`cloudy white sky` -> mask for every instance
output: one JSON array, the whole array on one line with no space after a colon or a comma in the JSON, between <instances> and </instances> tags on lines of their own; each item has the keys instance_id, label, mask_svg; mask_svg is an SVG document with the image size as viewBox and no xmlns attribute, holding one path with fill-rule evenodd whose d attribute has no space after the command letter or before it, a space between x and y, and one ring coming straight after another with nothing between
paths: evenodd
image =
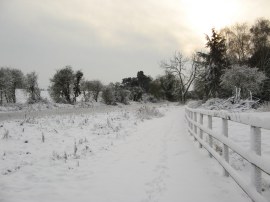
<instances>
[{"instance_id":1,"label":"cloudy white sky","mask_svg":"<svg viewBox=\"0 0 270 202\"><path fill-rule=\"evenodd\" d=\"M137 71L142 70L148 75L154 76L161 74L163 70L159 68L159 62L170 57L176 50L180 50L189 56L193 51L202 49L205 43L204 34L209 33L212 27L220 28L238 22L244 22L253 23L257 18L262 17L270 19L270 0L264 0L133 0L0 0L0 66L6 66L21 69L24 73L35 71L39 74L39 85L44 88L49 85L49 80L57 69L70 65L76 70L81 69L87 79L99 79L105 83L120 81L123 77L136 76Z\"/></svg>"}]
</instances>

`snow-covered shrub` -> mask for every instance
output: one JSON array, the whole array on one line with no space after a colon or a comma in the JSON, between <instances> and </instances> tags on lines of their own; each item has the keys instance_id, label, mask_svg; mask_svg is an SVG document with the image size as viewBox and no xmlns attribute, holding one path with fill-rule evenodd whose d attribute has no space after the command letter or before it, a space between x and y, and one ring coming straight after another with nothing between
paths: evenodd
<instances>
[{"instance_id":1,"label":"snow-covered shrub","mask_svg":"<svg viewBox=\"0 0 270 202\"><path fill-rule=\"evenodd\" d=\"M224 73L221 78L221 85L226 89L232 91L230 92L234 92L235 88L241 89L243 98L245 98L249 97L250 93L250 92L255 94L260 92L261 86L261 85L266 78L265 74L262 72L258 71L258 68L251 68L247 66L239 66L235 65L230 68L231 69L226 69Z\"/></svg>"},{"instance_id":2,"label":"snow-covered shrub","mask_svg":"<svg viewBox=\"0 0 270 202\"><path fill-rule=\"evenodd\" d=\"M202 100L197 100L199 101L189 101L187 104L188 107L193 108L197 108L202 105L203 101L202 103Z\"/></svg>"},{"instance_id":3,"label":"snow-covered shrub","mask_svg":"<svg viewBox=\"0 0 270 202\"><path fill-rule=\"evenodd\" d=\"M106 86L102 92L102 97L105 104L110 105L115 105L115 97L113 88L111 86L107 86L107 88Z\"/></svg>"},{"instance_id":4,"label":"snow-covered shrub","mask_svg":"<svg viewBox=\"0 0 270 202\"><path fill-rule=\"evenodd\" d=\"M158 102L157 98L150 94L144 93L142 97L142 101L146 103L146 102L157 103Z\"/></svg>"},{"instance_id":5,"label":"snow-covered shrub","mask_svg":"<svg viewBox=\"0 0 270 202\"><path fill-rule=\"evenodd\" d=\"M237 111L244 111L252 109L257 108L258 104L258 100L241 100L237 103L234 103L234 98L232 97L227 99L213 98L208 100L203 104L199 107L201 108L211 110L220 110Z\"/></svg>"},{"instance_id":6,"label":"snow-covered shrub","mask_svg":"<svg viewBox=\"0 0 270 202\"><path fill-rule=\"evenodd\" d=\"M35 104L35 103L38 104L42 109L41 105L44 105L43 108L46 106L46 108L49 108L52 103L50 103L50 101L46 98L39 97L38 99L32 99L32 97L29 97L27 100L27 104ZM35 105L31 105L33 106Z\"/></svg>"},{"instance_id":7,"label":"snow-covered shrub","mask_svg":"<svg viewBox=\"0 0 270 202\"><path fill-rule=\"evenodd\" d=\"M140 107L137 111L137 114L138 118L143 119L141 120L146 119L150 119L154 117L160 117L164 115L155 107L144 106Z\"/></svg>"},{"instance_id":8,"label":"snow-covered shrub","mask_svg":"<svg viewBox=\"0 0 270 202\"><path fill-rule=\"evenodd\" d=\"M131 93L130 91L125 89L119 88L120 89L116 89L115 94L116 101L124 104L129 104L129 97Z\"/></svg>"},{"instance_id":9,"label":"snow-covered shrub","mask_svg":"<svg viewBox=\"0 0 270 202\"><path fill-rule=\"evenodd\" d=\"M98 80L91 80L93 81L83 80L81 86L81 90L83 94L84 100L86 102L90 101L91 96L91 94L93 98L97 103L99 96L99 95L103 88L103 84Z\"/></svg>"},{"instance_id":10,"label":"snow-covered shrub","mask_svg":"<svg viewBox=\"0 0 270 202\"><path fill-rule=\"evenodd\" d=\"M258 109L260 111L269 112L270 110L270 102L264 102L263 105L262 103Z\"/></svg>"},{"instance_id":11,"label":"snow-covered shrub","mask_svg":"<svg viewBox=\"0 0 270 202\"><path fill-rule=\"evenodd\" d=\"M137 86L130 88L131 93L130 94L130 99L137 102L141 100L142 98L143 93L143 89L141 87Z\"/></svg>"}]
</instances>

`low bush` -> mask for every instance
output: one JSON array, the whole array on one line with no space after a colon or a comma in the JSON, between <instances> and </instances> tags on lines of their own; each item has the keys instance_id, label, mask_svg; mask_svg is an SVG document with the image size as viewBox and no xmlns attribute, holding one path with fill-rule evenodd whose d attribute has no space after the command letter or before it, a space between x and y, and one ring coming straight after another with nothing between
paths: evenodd
<instances>
[{"instance_id":1,"label":"low bush","mask_svg":"<svg viewBox=\"0 0 270 202\"><path fill-rule=\"evenodd\" d=\"M160 117L164 115L155 107L144 106L140 107L137 111L137 114L138 118L143 119L141 120L146 119L150 119L154 117Z\"/></svg>"}]
</instances>

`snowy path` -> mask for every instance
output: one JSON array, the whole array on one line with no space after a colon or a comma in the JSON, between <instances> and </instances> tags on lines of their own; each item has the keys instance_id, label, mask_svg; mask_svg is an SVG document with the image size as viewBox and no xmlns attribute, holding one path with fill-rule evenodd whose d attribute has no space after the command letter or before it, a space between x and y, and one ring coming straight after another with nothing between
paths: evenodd
<instances>
[{"instance_id":1,"label":"snowy path","mask_svg":"<svg viewBox=\"0 0 270 202\"><path fill-rule=\"evenodd\" d=\"M133 135L127 142L103 159L103 167L97 166L93 174L95 180L101 183L97 186L90 187L89 193L93 192L93 196L100 196L100 198L93 198L89 201L132 201L136 202L140 201L144 202L157 201L171 202L176 201L203 201L208 202L215 201L250 201L232 180L222 177L222 170L214 161L209 159L207 153L199 151L186 133L183 116L183 109L177 109L168 113L165 117L146 122L139 127L136 135Z\"/></svg>"},{"instance_id":2,"label":"snowy path","mask_svg":"<svg viewBox=\"0 0 270 202\"><path fill-rule=\"evenodd\" d=\"M190 136L186 134L186 129L184 119L184 111L182 107L175 107L168 111L164 117L154 119L145 121L139 125L133 133L114 146L107 152L103 152L90 157L85 161L80 161L80 167L74 172L66 173L60 170L56 177L45 179L36 179L36 185L29 190L24 191L5 198L5 193L0 193L4 195L5 201L48 201L53 202L70 201L105 202L150 202L154 201L165 202L184 201L182 202L200 201L205 202L250 201L249 199L236 184L233 180L222 176L222 170L214 160L209 158L207 152L199 149ZM39 172L53 172L51 169Z\"/></svg>"}]
</instances>

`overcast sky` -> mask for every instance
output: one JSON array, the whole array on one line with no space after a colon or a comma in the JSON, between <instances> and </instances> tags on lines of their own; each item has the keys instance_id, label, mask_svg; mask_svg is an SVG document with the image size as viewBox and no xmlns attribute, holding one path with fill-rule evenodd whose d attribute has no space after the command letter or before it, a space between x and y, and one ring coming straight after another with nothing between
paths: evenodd
<instances>
[{"instance_id":1,"label":"overcast sky","mask_svg":"<svg viewBox=\"0 0 270 202\"><path fill-rule=\"evenodd\" d=\"M20 69L25 73L36 71L39 76L39 85L44 88L49 85L49 78L59 69L70 64L74 70L83 70L86 79L99 79L105 83L120 81L123 77L136 76L137 71L141 70L153 77L164 72L159 66L160 61L169 58L177 49L188 55L195 50L203 49L205 42L204 34L209 33L212 27L219 28L238 22L244 22L253 23L257 18L262 17L270 19L270 0L264 0L0 0L0 66L6 66Z\"/></svg>"}]
</instances>

